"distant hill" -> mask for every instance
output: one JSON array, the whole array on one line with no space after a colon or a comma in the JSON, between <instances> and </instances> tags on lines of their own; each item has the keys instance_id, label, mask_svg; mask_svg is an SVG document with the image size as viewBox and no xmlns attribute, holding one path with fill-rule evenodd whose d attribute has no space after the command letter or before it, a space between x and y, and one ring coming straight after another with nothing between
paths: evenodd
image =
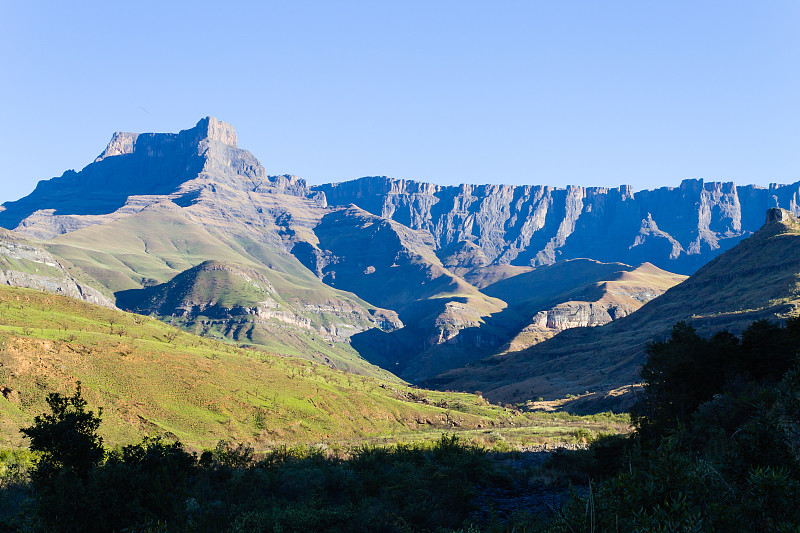
<instances>
[{"instance_id":1,"label":"distant hill","mask_svg":"<svg viewBox=\"0 0 800 533\"><path fill-rule=\"evenodd\" d=\"M524 326L504 348L504 352L520 350L547 339L567 329L603 325L632 313L646 303L680 282L685 281L686 277L664 271L646 262L636 268L619 263L605 263L584 259L574 259L541 267L529 272L506 278L482 289L484 293L506 301L525 321Z\"/></svg>"},{"instance_id":2,"label":"distant hill","mask_svg":"<svg viewBox=\"0 0 800 533\"><path fill-rule=\"evenodd\" d=\"M365 310L365 306L345 300L319 300L314 310L308 309L312 304L306 300L307 315L297 313L296 307L284 299L266 276L251 268L239 265L210 260L184 271L165 283L149 287L117 292L117 302L120 307L140 314L153 315L197 334L219 338L234 338L241 344L262 346L275 352L300 356L344 370L394 380L392 374L372 365L355 354L345 352L343 348L354 329L353 323L366 327L378 321L385 328L402 326L394 313L375 308Z\"/></svg>"},{"instance_id":3,"label":"distant hill","mask_svg":"<svg viewBox=\"0 0 800 533\"><path fill-rule=\"evenodd\" d=\"M644 360L646 343L655 339L663 339L676 321L689 321L702 335L725 329L737 334L756 319L776 319L797 314L800 303L800 221L787 210L769 209L766 224L752 236L710 262L685 281L673 287L629 315L597 328L577 328L564 331L551 339L524 350L490 358L463 368L446 372L431 382L439 387L481 390L491 399L509 401L534 397L558 397L569 393L604 391L639 381L638 369Z\"/></svg>"}]
</instances>

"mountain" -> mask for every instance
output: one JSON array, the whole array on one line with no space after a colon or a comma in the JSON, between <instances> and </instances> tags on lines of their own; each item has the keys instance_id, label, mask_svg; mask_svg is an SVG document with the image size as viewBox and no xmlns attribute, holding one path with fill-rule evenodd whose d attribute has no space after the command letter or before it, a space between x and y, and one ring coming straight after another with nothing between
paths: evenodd
<instances>
[{"instance_id":1,"label":"mountain","mask_svg":"<svg viewBox=\"0 0 800 533\"><path fill-rule=\"evenodd\" d=\"M319 194L309 192L303 181L291 176L268 176L253 155L236 147L236 136L232 126L210 117L200 121L196 127L176 134L144 134L116 133L97 160L79 172L68 171L61 177L41 182L29 197L2 205L0 224L13 229L17 236L41 240L41 244L50 254L80 269L130 306L136 301L131 292L166 283L203 262L220 260L254 272L268 280L281 307L271 319L260 320L257 335L241 325L241 317L234 313L227 317L217 316L213 330L225 334L228 338L248 344L261 341L277 352L305 356L371 375L386 374L363 360L347 341L348 335L378 326L396 327L397 319L391 311L381 310L354 295L327 286L288 252L299 241L313 235L312 228L327 211ZM176 309L168 312L163 306L157 310L166 319L185 314ZM254 307L245 300L233 307L240 309ZM208 293L208 304L216 297ZM180 282L166 287L180 288Z\"/></svg>"},{"instance_id":2,"label":"mountain","mask_svg":"<svg viewBox=\"0 0 800 533\"><path fill-rule=\"evenodd\" d=\"M648 243L665 237L637 218L646 207L664 227L672 228L663 213L681 202L658 208L655 201L641 205L640 197L619 189L616 201L611 191L499 186L448 188L376 177L314 188L293 175L271 176L251 153L238 147L234 127L208 116L193 128L176 133L115 133L105 150L87 167L40 183L29 196L0 206L0 225L27 239L96 285L124 309L152 315L195 332L224 337L243 345L259 344L279 353L297 355L367 375L386 375L387 370L415 383L492 355L532 345L568 327L600 324L627 314L681 279L652 267L636 267L639 258L661 260ZM727 243L746 234L725 212L708 208L707 227L727 226ZM633 220L638 244L631 249L620 236ZM560 285L545 281L559 271L571 272ZM632 264L603 258L619 255L638 260ZM609 231L590 225L607 223L616 220ZM691 191L682 194L684 204L693 198ZM562 261L572 255L588 259ZM692 262L708 257L694 254Z\"/></svg>"},{"instance_id":3,"label":"mountain","mask_svg":"<svg viewBox=\"0 0 800 533\"><path fill-rule=\"evenodd\" d=\"M584 258L635 265L648 262L668 271L689 274L758 229L766 209L779 206L800 215L800 182L789 185L771 185L767 188L685 179L678 188L665 187L635 192L628 185L615 188L488 185L439 186L434 184L383 177L366 177L356 180L317 186L312 189L324 193L329 205L356 205L374 214L397 221L411 228L430 231L438 250L446 251L462 242L470 242L480 249L485 264L532 266L551 264L558 260ZM473 254L466 258L465 265L475 264Z\"/></svg>"},{"instance_id":4,"label":"mountain","mask_svg":"<svg viewBox=\"0 0 800 533\"><path fill-rule=\"evenodd\" d=\"M352 344L366 359L405 378L414 379L420 375L433 375L431 370L420 366L419 356L431 348L457 338L472 347L481 343L499 345L503 338L486 333L483 341L476 339L465 340L469 329L483 326L487 318L507 307L504 302L486 295L444 267L436 255L428 232L412 230L396 222L378 217L353 206L327 214L314 229L317 244L303 243L293 248L293 253L311 270L317 273L328 285L357 294L366 300L396 311L404 327L380 330L367 330L352 336ZM460 364L449 356L437 362L439 371Z\"/></svg>"},{"instance_id":5,"label":"mountain","mask_svg":"<svg viewBox=\"0 0 800 533\"><path fill-rule=\"evenodd\" d=\"M586 259L572 259L541 267L491 284L482 289L484 293L501 299L526 320L524 326L500 353L520 350L552 337L562 331L573 328L599 326L631 314L644 304L686 279L687 277L664 271L648 263L635 267L618 263L603 263Z\"/></svg>"},{"instance_id":6,"label":"mountain","mask_svg":"<svg viewBox=\"0 0 800 533\"><path fill-rule=\"evenodd\" d=\"M774 208L767 211L766 223L753 235L713 260L687 279L644 305L636 312L598 328L577 328L564 331L550 339L524 350L483 360L467 367L446 372L429 383L438 387L467 390L480 390L492 400L515 401L539 396L553 398L584 391L603 392L639 381L638 370L644 359L647 342L664 339L677 321L688 321L703 335L725 329L736 335L757 319L776 319L797 314L800 303L800 220L787 210Z\"/></svg>"}]
</instances>

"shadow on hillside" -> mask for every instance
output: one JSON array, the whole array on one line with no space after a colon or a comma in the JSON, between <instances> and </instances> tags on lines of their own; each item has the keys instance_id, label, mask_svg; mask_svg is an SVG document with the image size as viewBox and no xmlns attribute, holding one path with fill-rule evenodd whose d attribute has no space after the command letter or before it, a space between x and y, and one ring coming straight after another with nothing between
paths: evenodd
<instances>
[{"instance_id":1,"label":"shadow on hillside","mask_svg":"<svg viewBox=\"0 0 800 533\"><path fill-rule=\"evenodd\" d=\"M40 182L31 194L19 200L4 203L5 210L0 212L0 226L13 230L25 219L40 210L53 210L53 215L100 215L112 213L123 207L131 196L144 195L165 195L174 192L182 182L199 174L204 166L201 157L181 158L146 158L133 153L111 157L89 165L79 172L71 170L56 178Z\"/></svg>"},{"instance_id":2,"label":"shadow on hillside","mask_svg":"<svg viewBox=\"0 0 800 533\"><path fill-rule=\"evenodd\" d=\"M444 311L445 302L437 306L436 311L432 311L428 320L417 319L417 326L410 325L394 331L388 332L375 328L353 335L350 339L351 346L366 360L412 382L420 383L450 369L461 367L492 355L524 326L525 319L516 309L509 307L486 318L481 325L461 329L451 338L443 342L439 342L440 331L435 322L435 315ZM455 298L447 301L466 303L466 299ZM420 327L420 322L426 326Z\"/></svg>"}]
</instances>

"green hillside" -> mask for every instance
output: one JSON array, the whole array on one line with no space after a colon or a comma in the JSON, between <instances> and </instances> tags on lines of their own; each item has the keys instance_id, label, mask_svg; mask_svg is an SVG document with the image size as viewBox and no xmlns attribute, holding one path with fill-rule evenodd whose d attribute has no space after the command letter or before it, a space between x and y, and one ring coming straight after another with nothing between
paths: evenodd
<instances>
[{"instance_id":1,"label":"green hillside","mask_svg":"<svg viewBox=\"0 0 800 533\"><path fill-rule=\"evenodd\" d=\"M329 313L319 313L315 320L299 314L275 289L267 278L252 268L216 261L206 261L177 275L168 282L150 287L117 292L117 303L120 307L140 314L151 315L196 334L221 339L235 340L241 346L258 346L277 353L301 357L351 372L398 381L394 375L364 360L346 341L346 335L353 326ZM343 312L345 303L339 303L339 310ZM354 311L359 309L351 305L347 310Z\"/></svg>"},{"instance_id":2,"label":"green hillside","mask_svg":"<svg viewBox=\"0 0 800 533\"><path fill-rule=\"evenodd\" d=\"M31 423L33 416L46 410L45 397L50 392L70 393L79 379L83 384L84 394L91 406L103 406L103 435L108 446L136 441L144 434L168 434L195 448L211 446L223 438L264 447L280 443L351 442L382 438L409 441L444 429L477 432L504 427L519 434L521 427L529 430L520 437L541 440L570 440L574 429L588 426L594 431L620 430L626 426L614 420L599 421L548 419L490 405L480 396L413 389L396 382L358 376L301 359L280 356L191 335L150 318L86 304L76 300L27 289L0 287L0 446L17 446L22 443L18 428Z\"/></svg>"},{"instance_id":3,"label":"green hillside","mask_svg":"<svg viewBox=\"0 0 800 533\"><path fill-rule=\"evenodd\" d=\"M213 335L246 344L259 344L272 351L329 362L339 368L370 375L390 376L362 359L346 340L346 334L375 327L383 322L383 312L354 295L326 286L289 254L280 253L262 242L225 233L217 228L198 223L181 208L170 202L163 202L137 213L103 224L86 227L54 238L44 243L46 248L76 270L86 273L121 298L118 304L121 308L158 316L197 333ZM227 263L237 264L272 288L271 299L283 319L262 320L256 326L250 317L219 315L195 320L179 309L189 289L192 302L205 308L215 302L222 307L244 309L258 305L260 291L245 284L229 284L230 279L210 280L211 276L193 280L193 268L207 260L222 259ZM157 308L144 304L154 291L178 290L176 294L165 295ZM342 329L342 335L334 336L323 334L333 328ZM219 289L227 292L221 303Z\"/></svg>"}]
</instances>

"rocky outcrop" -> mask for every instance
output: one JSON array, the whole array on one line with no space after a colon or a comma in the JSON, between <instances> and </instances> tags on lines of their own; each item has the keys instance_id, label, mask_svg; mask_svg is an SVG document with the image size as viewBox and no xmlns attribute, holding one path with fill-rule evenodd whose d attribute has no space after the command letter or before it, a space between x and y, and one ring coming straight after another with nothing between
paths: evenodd
<instances>
[{"instance_id":1,"label":"rocky outcrop","mask_svg":"<svg viewBox=\"0 0 800 533\"><path fill-rule=\"evenodd\" d=\"M114 308L114 304L98 290L84 283L79 282L49 253L8 232L2 231L0 235L0 284L18 287L40 290L79 299L94 304Z\"/></svg>"},{"instance_id":2,"label":"rocky outcrop","mask_svg":"<svg viewBox=\"0 0 800 533\"><path fill-rule=\"evenodd\" d=\"M607 262L616 261L634 265L647 261L672 272L690 273L759 228L766 208L782 207L796 214L800 213L800 183L765 188L691 179L683 181L680 186L635 192L628 185L615 188L485 185L439 186L425 183L381 177L368 177L352 181L318 186L313 189L324 193L329 205L356 205L374 214L395 220L412 228L429 231L441 250L465 240L477 245L493 264L532 265L551 264L558 260L585 257Z\"/></svg>"},{"instance_id":3,"label":"rocky outcrop","mask_svg":"<svg viewBox=\"0 0 800 533\"><path fill-rule=\"evenodd\" d=\"M556 332L578 327L591 327L605 324L628 314L627 309L621 309L613 305L605 305L601 303L585 302L565 302L545 311L541 311L534 316L530 324L524 330L541 329L552 330Z\"/></svg>"}]
</instances>

